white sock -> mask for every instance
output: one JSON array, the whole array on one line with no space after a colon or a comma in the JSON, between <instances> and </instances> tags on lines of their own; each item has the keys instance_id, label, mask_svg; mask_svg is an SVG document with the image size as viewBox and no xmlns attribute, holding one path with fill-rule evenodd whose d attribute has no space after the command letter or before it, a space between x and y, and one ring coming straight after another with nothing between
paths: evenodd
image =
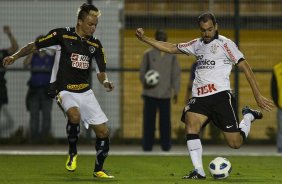
<instances>
[{"instance_id":1,"label":"white sock","mask_svg":"<svg viewBox=\"0 0 282 184\"><path fill-rule=\"evenodd\" d=\"M193 140L188 140L187 143L188 150L191 158L192 163L194 167L198 172L200 175L205 176L205 173L203 168L202 157L202 147L200 139L195 139Z\"/></svg>"},{"instance_id":2,"label":"white sock","mask_svg":"<svg viewBox=\"0 0 282 184\"><path fill-rule=\"evenodd\" d=\"M248 113L249 114L244 115L244 117L241 122L240 121L239 127L241 130L242 131L245 133L246 138L247 138L250 131L251 123L254 119L254 116L252 114Z\"/></svg>"}]
</instances>

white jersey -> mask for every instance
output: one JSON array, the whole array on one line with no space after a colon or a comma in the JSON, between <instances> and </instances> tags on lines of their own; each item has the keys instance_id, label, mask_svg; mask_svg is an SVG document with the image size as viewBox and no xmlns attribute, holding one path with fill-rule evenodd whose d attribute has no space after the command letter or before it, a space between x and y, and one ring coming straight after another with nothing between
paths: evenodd
<instances>
[{"instance_id":1,"label":"white jersey","mask_svg":"<svg viewBox=\"0 0 282 184\"><path fill-rule=\"evenodd\" d=\"M200 38L193 40L189 42L183 43L178 44L177 47L180 51L186 54L195 56L197 60L197 65L195 73L195 78L193 82L192 95L194 97L202 97L207 96L223 91L227 90L231 90L229 77L232 69L232 65L237 64L240 59L244 59L243 55L234 42L227 38L220 35L215 39L206 45Z\"/></svg>"}]
</instances>

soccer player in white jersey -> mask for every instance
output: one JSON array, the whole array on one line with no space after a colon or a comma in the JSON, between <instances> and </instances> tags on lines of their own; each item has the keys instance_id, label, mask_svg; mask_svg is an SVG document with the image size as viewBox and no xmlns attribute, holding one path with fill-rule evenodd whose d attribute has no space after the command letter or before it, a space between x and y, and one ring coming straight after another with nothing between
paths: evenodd
<instances>
[{"instance_id":1,"label":"soccer player in white jersey","mask_svg":"<svg viewBox=\"0 0 282 184\"><path fill-rule=\"evenodd\" d=\"M197 59L197 67L195 73L195 78L193 82L192 93L192 97L183 111L181 120L185 122L185 128L187 139L187 145L194 169L182 178L187 179L205 179L206 175L203 168L202 157L202 148L201 141L199 137L199 133L201 128L208 119L212 120L219 129L221 129L228 145L232 148L236 149L240 148L244 141L247 137L250 130L251 124L255 119L261 119L263 115L260 111L253 110L248 107L242 108L243 120L239 123L238 118L235 112L235 100L231 93L230 82L229 76L233 65L237 65L244 73L249 83L258 106L263 110L267 111L271 111L274 106L273 102L262 95L259 88L253 73L244 56L233 41L223 36L218 34L218 27L215 16L211 13L204 13L198 17L198 24L200 29L201 37L188 42L176 44L158 41L145 36L143 28L136 29L136 35L138 39L164 52L175 54L179 54L194 55Z\"/></svg>"}]
</instances>

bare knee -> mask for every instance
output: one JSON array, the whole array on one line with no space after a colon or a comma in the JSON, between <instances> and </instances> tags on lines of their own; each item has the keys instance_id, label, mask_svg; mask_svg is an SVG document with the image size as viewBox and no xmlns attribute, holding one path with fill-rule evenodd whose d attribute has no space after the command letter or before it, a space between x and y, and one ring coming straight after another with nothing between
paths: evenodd
<instances>
[{"instance_id":1,"label":"bare knee","mask_svg":"<svg viewBox=\"0 0 282 184\"><path fill-rule=\"evenodd\" d=\"M234 149L239 149L242 145L242 143L238 142L230 142L232 143L228 142L229 147L230 147Z\"/></svg>"},{"instance_id":2,"label":"bare knee","mask_svg":"<svg viewBox=\"0 0 282 184\"><path fill-rule=\"evenodd\" d=\"M224 132L224 136L228 144L228 146L234 149L238 149L242 146L243 142L243 139L239 132Z\"/></svg>"},{"instance_id":3,"label":"bare knee","mask_svg":"<svg viewBox=\"0 0 282 184\"><path fill-rule=\"evenodd\" d=\"M96 137L103 138L105 138L109 136L109 130L105 123L98 125L94 125L90 127L94 130L94 131L96 135Z\"/></svg>"},{"instance_id":4,"label":"bare knee","mask_svg":"<svg viewBox=\"0 0 282 184\"><path fill-rule=\"evenodd\" d=\"M81 119L80 114L80 113L77 107L73 107L71 108L67 111L67 115L68 119L71 123L76 124L80 123L80 117Z\"/></svg>"}]
</instances>

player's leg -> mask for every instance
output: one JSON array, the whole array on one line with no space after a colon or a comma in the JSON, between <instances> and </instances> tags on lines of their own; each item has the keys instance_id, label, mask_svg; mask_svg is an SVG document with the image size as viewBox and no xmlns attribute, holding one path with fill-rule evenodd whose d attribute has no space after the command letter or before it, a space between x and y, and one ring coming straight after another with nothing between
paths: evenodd
<instances>
[{"instance_id":1,"label":"player's leg","mask_svg":"<svg viewBox=\"0 0 282 184\"><path fill-rule=\"evenodd\" d=\"M143 114L143 134L142 147L144 151L152 151L154 142L155 132L156 121L157 105L157 99L151 98L152 97L143 96L144 101Z\"/></svg>"},{"instance_id":2,"label":"player's leg","mask_svg":"<svg viewBox=\"0 0 282 184\"><path fill-rule=\"evenodd\" d=\"M93 172L94 177L101 178L108 178L110 179L115 177L110 175L103 169L104 162L108 155L109 149L109 131L107 126L106 123L102 123L104 124L95 125L91 125L91 127L94 131L96 135L96 147L95 145L96 151L96 158L94 170L94 174Z\"/></svg>"},{"instance_id":3,"label":"player's leg","mask_svg":"<svg viewBox=\"0 0 282 184\"><path fill-rule=\"evenodd\" d=\"M241 147L245 139L247 138L250 131L251 125L256 119L262 119L263 116L261 112L256 110L251 109L248 107L244 107L242 110L243 119L241 121L239 125L239 130L236 132L228 132L224 131L224 136L227 141L228 145L232 148L237 149Z\"/></svg>"},{"instance_id":4,"label":"player's leg","mask_svg":"<svg viewBox=\"0 0 282 184\"><path fill-rule=\"evenodd\" d=\"M186 112L185 117L185 129L187 141L187 146L191 159L192 163L195 169L183 177L185 179L205 179L205 174L202 161L202 150L203 152L201 141L199 135L199 133L203 124L207 121L208 117L204 115L192 112Z\"/></svg>"},{"instance_id":5,"label":"player's leg","mask_svg":"<svg viewBox=\"0 0 282 184\"><path fill-rule=\"evenodd\" d=\"M78 108L76 107L71 107L66 112L68 120L66 128L67 136L69 147L69 155L66 164L66 168L67 170L72 172L76 170L77 164L76 165L77 155L77 147L78 137L80 130L80 124L79 126L80 118L80 113Z\"/></svg>"},{"instance_id":6,"label":"player's leg","mask_svg":"<svg viewBox=\"0 0 282 184\"><path fill-rule=\"evenodd\" d=\"M56 97L57 105L58 103L59 107L63 110L67 117L68 122L67 120L66 130L69 147L69 153L66 164L65 166L67 170L72 172L76 170L77 164L76 165L77 159L77 146L78 136L80 131L80 127L79 124L81 119L81 115L79 109L79 105L77 102L79 97L79 93L73 93L66 91L61 91Z\"/></svg>"},{"instance_id":7,"label":"player's leg","mask_svg":"<svg viewBox=\"0 0 282 184\"><path fill-rule=\"evenodd\" d=\"M95 132L96 138L96 146L95 144L96 152L96 158L94 170L93 175L95 177L105 179L111 179L115 177L113 176L112 176L105 171L103 167L105 159L107 158L109 150L110 145L108 144L110 143L109 138L109 130L106 124L108 120L108 119L102 110L92 90L88 90L90 91L85 92L83 96L80 100L81 100L80 108L81 112L81 119L87 129L90 126L93 131Z\"/></svg>"}]
</instances>

